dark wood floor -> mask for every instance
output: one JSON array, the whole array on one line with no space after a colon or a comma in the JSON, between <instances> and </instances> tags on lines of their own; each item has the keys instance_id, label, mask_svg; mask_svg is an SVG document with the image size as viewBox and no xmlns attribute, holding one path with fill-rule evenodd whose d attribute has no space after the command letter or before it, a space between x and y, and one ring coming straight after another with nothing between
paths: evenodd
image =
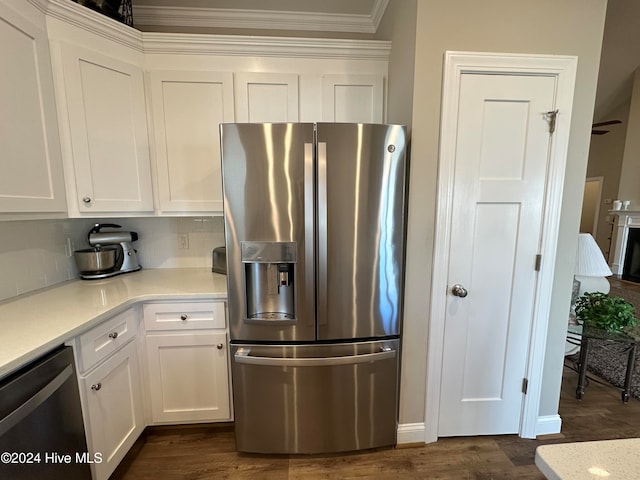
<instances>
[{"instance_id":1,"label":"dark wood floor","mask_svg":"<svg viewBox=\"0 0 640 480\"><path fill-rule=\"evenodd\" d=\"M623 280L614 276L608 277L607 278L611 286L615 286L622 289L626 289L634 291L640 293L640 284L638 283Z\"/></svg>"},{"instance_id":2,"label":"dark wood floor","mask_svg":"<svg viewBox=\"0 0 640 480\"><path fill-rule=\"evenodd\" d=\"M218 479L293 479L406 478L429 479L495 479L544 479L534 464L535 449L539 444L636 437L640 437L640 401L633 399L626 405L621 402L618 390L591 382L582 401L575 400L576 373L565 367L559 410L563 421L562 434L531 440L510 436L447 438L431 444L409 448L391 448L352 454L312 456L267 456L240 454L235 452L232 425L216 426L159 427L147 429L142 439L123 462L112 478L129 480Z\"/></svg>"}]
</instances>

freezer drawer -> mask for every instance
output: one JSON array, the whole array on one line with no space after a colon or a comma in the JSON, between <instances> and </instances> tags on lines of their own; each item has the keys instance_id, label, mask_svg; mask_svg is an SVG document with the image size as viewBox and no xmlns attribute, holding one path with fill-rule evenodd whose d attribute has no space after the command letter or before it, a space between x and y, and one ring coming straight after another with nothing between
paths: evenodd
<instances>
[{"instance_id":1,"label":"freezer drawer","mask_svg":"<svg viewBox=\"0 0 640 480\"><path fill-rule=\"evenodd\" d=\"M321 453L347 451L394 445L396 441L398 384L399 339L361 343L281 346L269 345L232 345L232 368L234 399L236 443L238 451L260 453Z\"/></svg>"}]
</instances>

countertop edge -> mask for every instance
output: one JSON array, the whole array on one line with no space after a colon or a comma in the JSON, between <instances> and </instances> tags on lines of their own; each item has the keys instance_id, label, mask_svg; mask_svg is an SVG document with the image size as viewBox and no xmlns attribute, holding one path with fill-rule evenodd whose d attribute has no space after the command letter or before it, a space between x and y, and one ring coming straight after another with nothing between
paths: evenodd
<instances>
[{"instance_id":1,"label":"countertop edge","mask_svg":"<svg viewBox=\"0 0 640 480\"><path fill-rule=\"evenodd\" d=\"M210 291L187 292L183 291L167 292L153 292L153 285L145 288L151 291L128 294L128 297L116 303L111 304L98 314L88 313L87 318L71 328L63 330L33 347L27 347L24 352L3 362L0 366L0 380L59 346L66 344L74 338L124 310L135 305L146 302L220 300L227 300L226 289L216 291L212 283ZM38 295L38 291L33 294L5 302L1 305L9 306L18 302L24 302ZM177 271L187 272L191 269L159 269L164 271L160 274L165 274ZM49 295L56 290L56 286L46 289ZM222 275L212 273L212 282L218 277L225 277ZM68 281L57 287L61 291L64 286L69 285ZM16 322L13 327L19 330L21 324ZM202 275L204 269L192 269ZM125 276L119 276L114 282L121 279ZM83 282L81 279L76 282Z\"/></svg>"}]
</instances>

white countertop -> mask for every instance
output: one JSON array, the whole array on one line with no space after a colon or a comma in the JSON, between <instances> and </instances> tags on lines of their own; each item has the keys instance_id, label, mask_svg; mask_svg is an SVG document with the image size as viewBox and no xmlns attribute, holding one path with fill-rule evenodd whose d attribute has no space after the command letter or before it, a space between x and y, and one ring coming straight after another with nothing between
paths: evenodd
<instances>
[{"instance_id":1,"label":"white countertop","mask_svg":"<svg viewBox=\"0 0 640 480\"><path fill-rule=\"evenodd\" d=\"M605 478L609 480L635 480L640 478L640 439L630 439L554 444L540 446L536 449L535 463L539 470L550 480L584 480Z\"/></svg>"},{"instance_id":2,"label":"white countertop","mask_svg":"<svg viewBox=\"0 0 640 480\"><path fill-rule=\"evenodd\" d=\"M0 378L127 307L140 301L163 301L226 298L226 276L214 273L204 268L186 268L182 269L149 269L100 280L75 280L8 300L0 303Z\"/></svg>"}]
</instances>

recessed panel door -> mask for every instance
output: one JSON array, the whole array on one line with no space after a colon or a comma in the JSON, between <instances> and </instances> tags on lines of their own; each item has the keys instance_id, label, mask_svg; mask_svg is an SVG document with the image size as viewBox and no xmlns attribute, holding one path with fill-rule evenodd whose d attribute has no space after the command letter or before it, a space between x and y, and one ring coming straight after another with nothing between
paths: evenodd
<instances>
[{"instance_id":1,"label":"recessed panel door","mask_svg":"<svg viewBox=\"0 0 640 480\"><path fill-rule=\"evenodd\" d=\"M461 79L456 150L443 363L438 436L518 433L523 400L523 387L537 284L536 257L540 247L550 136L550 126L545 112L553 110L556 86L556 78L541 76L462 74Z\"/></svg>"}]
</instances>

